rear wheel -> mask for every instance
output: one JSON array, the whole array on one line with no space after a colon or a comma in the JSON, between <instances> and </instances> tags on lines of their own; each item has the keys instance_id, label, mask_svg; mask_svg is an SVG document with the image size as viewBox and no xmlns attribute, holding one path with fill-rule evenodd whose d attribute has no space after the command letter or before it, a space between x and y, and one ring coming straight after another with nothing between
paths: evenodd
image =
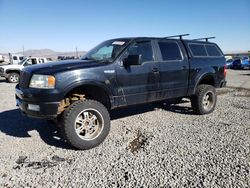
<instances>
[{"instance_id":1,"label":"rear wheel","mask_svg":"<svg viewBox=\"0 0 250 188\"><path fill-rule=\"evenodd\" d=\"M107 136L109 132L110 128L110 120L109 113L105 107L100 103L96 101L92 100L85 100L83 101L79 101L75 102L70 106L65 111L62 117L61 126L63 134L66 140L74 147L78 149L90 149L97 146L102 143Z\"/></svg>"},{"instance_id":2,"label":"rear wheel","mask_svg":"<svg viewBox=\"0 0 250 188\"><path fill-rule=\"evenodd\" d=\"M10 83L15 83L19 82L19 74L17 73L9 73L8 76L8 78L7 78Z\"/></svg>"},{"instance_id":3,"label":"rear wheel","mask_svg":"<svg viewBox=\"0 0 250 188\"><path fill-rule=\"evenodd\" d=\"M206 114L213 112L216 105L217 97L216 92L214 87L210 85L199 85L194 96L191 97L191 103L194 113L199 114L201 115Z\"/></svg>"}]
</instances>

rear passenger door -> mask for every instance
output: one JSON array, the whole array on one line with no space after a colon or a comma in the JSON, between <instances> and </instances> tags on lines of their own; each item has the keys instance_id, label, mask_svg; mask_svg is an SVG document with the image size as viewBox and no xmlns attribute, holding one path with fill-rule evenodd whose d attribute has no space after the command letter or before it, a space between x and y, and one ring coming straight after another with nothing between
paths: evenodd
<instances>
[{"instance_id":1,"label":"rear passenger door","mask_svg":"<svg viewBox=\"0 0 250 188\"><path fill-rule=\"evenodd\" d=\"M163 40L159 40L155 41L159 54L158 55L158 60L160 75L161 93L160 95L162 99L185 96L187 93L188 85L188 81L189 67L188 58L185 52L185 49L183 45L180 41L176 40L172 40L162 39Z\"/></svg>"}]
</instances>

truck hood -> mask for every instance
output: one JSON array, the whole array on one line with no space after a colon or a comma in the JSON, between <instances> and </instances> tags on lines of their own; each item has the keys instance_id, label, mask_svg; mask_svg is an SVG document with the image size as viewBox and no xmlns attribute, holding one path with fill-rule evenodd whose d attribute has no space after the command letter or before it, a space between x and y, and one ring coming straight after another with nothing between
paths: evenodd
<instances>
[{"instance_id":1,"label":"truck hood","mask_svg":"<svg viewBox=\"0 0 250 188\"><path fill-rule=\"evenodd\" d=\"M18 69L19 70L23 68L23 65L4 65L0 66L1 67L5 69L5 70L10 69Z\"/></svg>"},{"instance_id":2,"label":"truck hood","mask_svg":"<svg viewBox=\"0 0 250 188\"><path fill-rule=\"evenodd\" d=\"M32 74L45 74L49 75L70 70L81 69L85 68L89 68L107 65L107 63L100 63L96 61L90 60L67 60L63 61L51 62L42 64L34 65L27 67L23 70Z\"/></svg>"}]
</instances>

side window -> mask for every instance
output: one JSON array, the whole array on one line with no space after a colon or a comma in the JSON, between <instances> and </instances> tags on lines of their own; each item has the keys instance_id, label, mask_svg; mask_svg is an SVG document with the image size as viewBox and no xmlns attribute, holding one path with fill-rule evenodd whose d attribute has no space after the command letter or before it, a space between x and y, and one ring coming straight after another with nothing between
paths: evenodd
<instances>
[{"instance_id":1,"label":"side window","mask_svg":"<svg viewBox=\"0 0 250 188\"><path fill-rule=\"evenodd\" d=\"M13 60L17 60L17 56L13 56Z\"/></svg>"},{"instance_id":2,"label":"side window","mask_svg":"<svg viewBox=\"0 0 250 188\"><path fill-rule=\"evenodd\" d=\"M164 61L175 60L182 60L182 56L178 45L176 42L160 42L158 43L159 45L162 56L162 58Z\"/></svg>"},{"instance_id":3,"label":"side window","mask_svg":"<svg viewBox=\"0 0 250 188\"><path fill-rule=\"evenodd\" d=\"M218 49L215 45L206 45L206 49L209 56L222 56L222 55Z\"/></svg>"},{"instance_id":4,"label":"side window","mask_svg":"<svg viewBox=\"0 0 250 188\"><path fill-rule=\"evenodd\" d=\"M32 61L32 65L37 64L37 60L35 59L30 60Z\"/></svg>"},{"instance_id":5,"label":"side window","mask_svg":"<svg viewBox=\"0 0 250 188\"><path fill-rule=\"evenodd\" d=\"M39 59L39 63L44 63L45 62L44 59Z\"/></svg>"},{"instance_id":6,"label":"side window","mask_svg":"<svg viewBox=\"0 0 250 188\"><path fill-rule=\"evenodd\" d=\"M138 42L129 47L128 52L129 55L141 55L141 59L140 64L144 63L142 62L153 61L153 53L151 43L150 41L144 41L142 42Z\"/></svg>"},{"instance_id":7,"label":"side window","mask_svg":"<svg viewBox=\"0 0 250 188\"><path fill-rule=\"evenodd\" d=\"M206 50L204 45L200 44L189 44L189 47L192 52L193 55L195 56L199 56L199 57L203 56L207 56Z\"/></svg>"}]
</instances>

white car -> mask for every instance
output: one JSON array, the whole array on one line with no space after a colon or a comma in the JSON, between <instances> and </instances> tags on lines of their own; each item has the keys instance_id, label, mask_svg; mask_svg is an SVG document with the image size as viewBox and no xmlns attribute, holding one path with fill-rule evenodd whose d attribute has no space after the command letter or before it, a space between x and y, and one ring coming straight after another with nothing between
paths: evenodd
<instances>
[{"instance_id":1,"label":"white car","mask_svg":"<svg viewBox=\"0 0 250 188\"><path fill-rule=\"evenodd\" d=\"M47 58L39 57L29 57L24 59L20 62L18 64L6 65L0 66L0 76L5 77L7 81L11 83L15 83L19 82L19 78L21 70L25 67L28 66L36 64L39 64L48 62Z\"/></svg>"}]
</instances>

